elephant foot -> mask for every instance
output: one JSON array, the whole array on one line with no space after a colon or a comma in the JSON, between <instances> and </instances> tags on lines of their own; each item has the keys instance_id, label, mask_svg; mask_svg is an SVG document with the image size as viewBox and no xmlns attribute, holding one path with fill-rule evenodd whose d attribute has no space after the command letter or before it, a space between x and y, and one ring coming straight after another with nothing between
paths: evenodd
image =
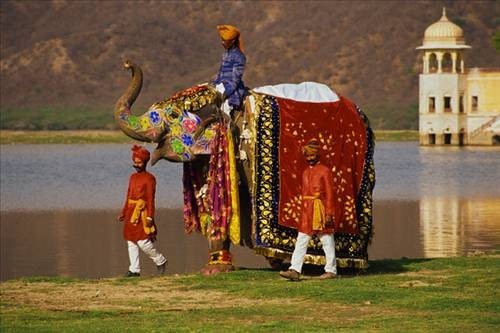
<instances>
[{"instance_id":1,"label":"elephant foot","mask_svg":"<svg viewBox=\"0 0 500 333\"><path fill-rule=\"evenodd\" d=\"M231 264L206 264L201 270L201 274L205 276L214 275L221 273L229 272L235 270L235 267Z\"/></svg>"},{"instance_id":2,"label":"elephant foot","mask_svg":"<svg viewBox=\"0 0 500 333\"><path fill-rule=\"evenodd\" d=\"M229 272L235 269L232 263L232 257L230 252L226 250L221 250L219 251L211 252L209 255L209 262L203 267L201 271L202 275L212 275L224 272Z\"/></svg>"}]
</instances>

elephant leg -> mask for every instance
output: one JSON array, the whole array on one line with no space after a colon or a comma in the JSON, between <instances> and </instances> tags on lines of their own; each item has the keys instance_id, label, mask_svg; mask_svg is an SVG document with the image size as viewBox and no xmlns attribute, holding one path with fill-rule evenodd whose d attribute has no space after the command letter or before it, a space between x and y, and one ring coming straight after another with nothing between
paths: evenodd
<instances>
[{"instance_id":1,"label":"elephant leg","mask_svg":"<svg viewBox=\"0 0 500 333\"><path fill-rule=\"evenodd\" d=\"M226 272L233 271L234 267L232 263L232 257L230 251L230 240L228 239L225 240L209 239L209 262L202 268L201 273L204 275L210 275L217 274L222 272Z\"/></svg>"}]
</instances>

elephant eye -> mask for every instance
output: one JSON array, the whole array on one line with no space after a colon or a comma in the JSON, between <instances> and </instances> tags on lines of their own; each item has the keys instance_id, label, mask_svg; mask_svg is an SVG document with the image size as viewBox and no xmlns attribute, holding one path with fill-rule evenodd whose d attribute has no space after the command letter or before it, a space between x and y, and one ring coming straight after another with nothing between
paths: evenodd
<instances>
[{"instance_id":1,"label":"elephant eye","mask_svg":"<svg viewBox=\"0 0 500 333\"><path fill-rule=\"evenodd\" d=\"M178 111L180 110L177 110L171 107L169 107L165 109L165 114L167 121L172 122L178 122L180 117L181 117L181 112Z\"/></svg>"},{"instance_id":2,"label":"elephant eye","mask_svg":"<svg viewBox=\"0 0 500 333\"><path fill-rule=\"evenodd\" d=\"M167 120L170 122L178 122L179 114L176 112L171 112L171 113L167 115Z\"/></svg>"}]
</instances>

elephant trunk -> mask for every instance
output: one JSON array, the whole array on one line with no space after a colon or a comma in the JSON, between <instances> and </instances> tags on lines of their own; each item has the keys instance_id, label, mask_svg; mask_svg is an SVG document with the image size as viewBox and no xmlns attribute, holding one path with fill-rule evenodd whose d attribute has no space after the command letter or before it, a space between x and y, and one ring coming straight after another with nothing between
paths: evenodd
<instances>
[{"instance_id":1,"label":"elephant trunk","mask_svg":"<svg viewBox=\"0 0 500 333\"><path fill-rule=\"evenodd\" d=\"M129 60L125 60L123 64L124 68L131 70L132 74L132 79L128 87L121 97L118 100L114 109L114 119L119 128L128 136L136 140L145 142L149 142L150 140L142 135L139 134L132 130L127 124L127 119L131 114L131 108L139 94L142 87L143 77L141 68L137 65Z\"/></svg>"}]
</instances>

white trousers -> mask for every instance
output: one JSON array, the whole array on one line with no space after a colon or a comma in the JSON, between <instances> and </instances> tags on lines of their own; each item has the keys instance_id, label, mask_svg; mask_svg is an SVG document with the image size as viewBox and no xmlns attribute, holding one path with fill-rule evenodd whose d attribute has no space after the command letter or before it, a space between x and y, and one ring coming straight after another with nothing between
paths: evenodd
<instances>
[{"instance_id":1,"label":"white trousers","mask_svg":"<svg viewBox=\"0 0 500 333\"><path fill-rule=\"evenodd\" d=\"M225 100L223 104L221 106L222 111L223 111L229 118L232 110L232 108L229 104L228 100Z\"/></svg>"},{"instance_id":2,"label":"white trousers","mask_svg":"<svg viewBox=\"0 0 500 333\"><path fill-rule=\"evenodd\" d=\"M300 273L301 273L305 255L306 255L308 244L311 238L312 237L304 233L299 232L296 242L295 248L292 255L291 264L290 268ZM337 273L336 266L335 247L333 234L320 234L318 236L322 244L325 255L326 263L324 267L325 272L328 272L336 274Z\"/></svg>"},{"instance_id":3,"label":"white trousers","mask_svg":"<svg viewBox=\"0 0 500 333\"><path fill-rule=\"evenodd\" d=\"M128 245L128 251L130 262L129 271L135 273L140 273L139 250L140 249L150 258L152 259L154 263L158 266L164 264L167 260L155 247L153 242L149 238L144 240L140 240L137 242L127 241Z\"/></svg>"}]
</instances>

